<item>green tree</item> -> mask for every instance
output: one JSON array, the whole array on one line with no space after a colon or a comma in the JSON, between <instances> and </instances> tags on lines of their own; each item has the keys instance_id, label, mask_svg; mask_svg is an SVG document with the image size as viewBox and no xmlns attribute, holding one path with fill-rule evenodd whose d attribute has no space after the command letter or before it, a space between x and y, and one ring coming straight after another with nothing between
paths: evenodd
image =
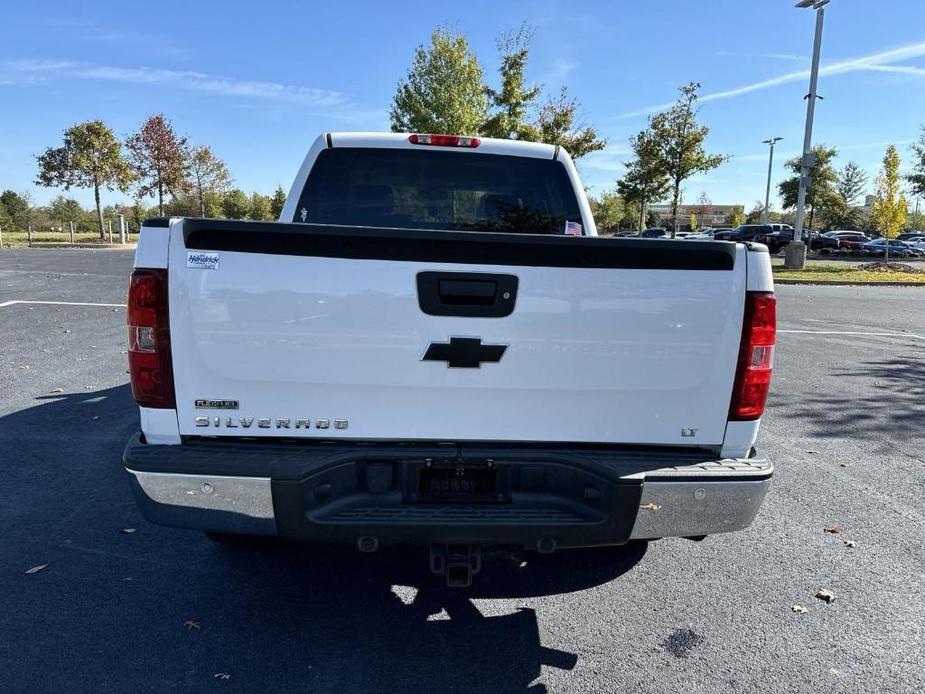
<instances>
[{"instance_id":1,"label":"green tree","mask_svg":"<svg viewBox=\"0 0 925 694\"><path fill-rule=\"evenodd\" d=\"M64 132L64 141L61 147L49 148L37 158L39 169L36 184L47 187L63 187L66 191L73 187L93 189L97 216L97 223L100 239L104 239L104 233L100 189L126 191L133 178L131 169L122 154L122 146L109 127L100 119L73 125Z\"/></svg>"},{"instance_id":2,"label":"green tree","mask_svg":"<svg viewBox=\"0 0 925 694\"><path fill-rule=\"evenodd\" d=\"M225 193L222 199L221 206L224 217L232 219L247 219L251 210L251 201L245 193L239 189L234 189Z\"/></svg>"},{"instance_id":3,"label":"green tree","mask_svg":"<svg viewBox=\"0 0 925 694\"><path fill-rule=\"evenodd\" d=\"M485 91L482 69L464 36L451 33L446 27L438 27L432 33L430 47L421 45L416 49L411 68L405 78L399 82L390 112L391 128L393 132L414 132L468 135L477 134L487 118L488 100Z\"/></svg>"},{"instance_id":4,"label":"green tree","mask_svg":"<svg viewBox=\"0 0 925 694\"><path fill-rule=\"evenodd\" d=\"M839 204L840 198L837 190L838 174L832 163L837 156L837 150L820 144L813 147L812 152L815 158L815 163L808 171L809 180L806 192L805 204L810 210L808 229L813 229L816 212L830 210ZM801 156L787 161L785 165L794 175L778 184L779 192L785 209L797 207L801 165Z\"/></svg>"},{"instance_id":5,"label":"green tree","mask_svg":"<svg viewBox=\"0 0 925 694\"><path fill-rule=\"evenodd\" d=\"M699 83L692 82L679 88L680 97L669 111L655 115L650 120L650 127L659 146L659 156L664 170L668 175L672 185L672 215L674 219L673 237L679 225L678 210L681 200L681 187L683 182L695 174L709 171L716 168L729 159L726 155L708 154L704 148L704 142L710 129L697 123L697 106Z\"/></svg>"},{"instance_id":6,"label":"green tree","mask_svg":"<svg viewBox=\"0 0 925 694\"><path fill-rule=\"evenodd\" d=\"M885 250L885 262L889 262L889 240L897 236L905 225L907 212L907 203L901 192L901 187L899 170L900 166L900 158L895 146L890 144L883 159L883 168L875 180L876 190L870 213L871 225L888 241Z\"/></svg>"},{"instance_id":7,"label":"green tree","mask_svg":"<svg viewBox=\"0 0 925 694\"><path fill-rule=\"evenodd\" d=\"M601 194L600 198L590 198L589 201L594 219L599 232L604 230L608 231L618 229L623 221L625 216L625 205L623 199L617 191L606 191Z\"/></svg>"},{"instance_id":8,"label":"green tree","mask_svg":"<svg viewBox=\"0 0 925 694\"><path fill-rule=\"evenodd\" d=\"M189 184L198 201L198 213L200 217L206 217L207 208L206 203L207 198L211 196L219 196L230 187L231 179L227 168L224 162L213 154L209 146L198 146L191 150L189 156Z\"/></svg>"},{"instance_id":9,"label":"green tree","mask_svg":"<svg viewBox=\"0 0 925 694\"><path fill-rule=\"evenodd\" d=\"M746 217L744 207L740 205L733 205L725 217L725 223L734 228L744 224Z\"/></svg>"},{"instance_id":10,"label":"green tree","mask_svg":"<svg viewBox=\"0 0 925 694\"><path fill-rule=\"evenodd\" d=\"M272 219L272 206L271 197L254 192L251 197L249 214L249 218L253 220L268 220Z\"/></svg>"},{"instance_id":11,"label":"green tree","mask_svg":"<svg viewBox=\"0 0 925 694\"><path fill-rule=\"evenodd\" d=\"M69 222L77 223L82 218L84 211L78 202L74 199L59 195L48 205L48 213L55 226L67 227Z\"/></svg>"},{"instance_id":12,"label":"green tree","mask_svg":"<svg viewBox=\"0 0 925 694\"><path fill-rule=\"evenodd\" d=\"M7 219L6 226L21 230L26 228L30 220L31 210L30 199L27 193L19 194L11 190L4 190L0 196L0 212L4 213Z\"/></svg>"},{"instance_id":13,"label":"green tree","mask_svg":"<svg viewBox=\"0 0 925 694\"><path fill-rule=\"evenodd\" d=\"M913 160L911 165L912 173L906 176L913 198L919 198L925 196L925 124L921 128L918 140L911 145Z\"/></svg>"},{"instance_id":14,"label":"green tree","mask_svg":"<svg viewBox=\"0 0 925 694\"><path fill-rule=\"evenodd\" d=\"M764 211L764 203L761 201L755 201L752 207L747 214L745 218L745 223L750 224L758 224L762 222Z\"/></svg>"},{"instance_id":15,"label":"green tree","mask_svg":"<svg viewBox=\"0 0 925 694\"><path fill-rule=\"evenodd\" d=\"M629 141L635 157L630 161L625 163L627 170L624 176L617 184L617 191L624 201L638 206L638 227L640 234L644 228L647 204L663 199L668 193L670 185L667 174L663 168L659 145L652 130L648 129L640 132Z\"/></svg>"},{"instance_id":16,"label":"green tree","mask_svg":"<svg viewBox=\"0 0 925 694\"><path fill-rule=\"evenodd\" d=\"M603 149L607 141L599 136L595 129L579 121L579 103L573 98L569 97L566 87L562 86L558 96L549 98L540 110L534 127L537 134L536 139L542 142L562 146L574 160L592 152Z\"/></svg>"},{"instance_id":17,"label":"green tree","mask_svg":"<svg viewBox=\"0 0 925 694\"><path fill-rule=\"evenodd\" d=\"M287 198L287 195L282 186L278 186L270 200L270 210L272 218L277 220L279 219Z\"/></svg>"},{"instance_id":18,"label":"green tree","mask_svg":"<svg viewBox=\"0 0 925 694\"><path fill-rule=\"evenodd\" d=\"M517 32L504 34L497 44L501 60L499 70L501 88L497 90L488 87L484 90L493 112L480 129L480 133L491 138L537 140L539 135L534 127L528 123L528 113L541 92L541 88L537 85L526 87L525 70L529 52L529 44L535 31L525 22Z\"/></svg>"},{"instance_id":19,"label":"green tree","mask_svg":"<svg viewBox=\"0 0 925 694\"><path fill-rule=\"evenodd\" d=\"M187 185L188 154L186 137L177 137L169 120L160 113L147 118L138 132L129 137L126 143L130 158L139 182L138 193L140 197L157 195L159 216L164 214L164 193L172 195L182 192Z\"/></svg>"}]
</instances>

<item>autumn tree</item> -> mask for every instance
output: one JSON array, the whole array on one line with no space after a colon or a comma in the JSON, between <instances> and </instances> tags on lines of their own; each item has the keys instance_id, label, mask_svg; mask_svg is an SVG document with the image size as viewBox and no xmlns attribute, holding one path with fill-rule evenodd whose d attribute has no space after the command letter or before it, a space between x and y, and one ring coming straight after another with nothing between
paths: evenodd
<instances>
[{"instance_id":1,"label":"autumn tree","mask_svg":"<svg viewBox=\"0 0 925 694\"><path fill-rule=\"evenodd\" d=\"M558 145L564 148L574 160L592 152L603 149L607 141L600 137L595 129L583 123L579 116L580 104L568 95L567 88L563 86L557 97L550 97L540 109L535 125L538 140L544 143Z\"/></svg>"},{"instance_id":2,"label":"autumn tree","mask_svg":"<svg viewBox=\"0 0 925 694\"><path fill-rule=\"evenodd\" d=\"M816 212L829 210L838 204L839 198L837 190L838 174L833 163L838 151L821 144L811 148L815 163L808 170L809 181L806 189L805 204L810 210L808 228L812 231ZM785 166L793 173L791 177L779 183L778 188L785 209L797 207L802 157L797 157L786 161Z\"/></svg>"},{"instance_id":3,"label":"autumn tree","mask_svg":"<svg viewBox=\"0 0 925 694\"><path fill-rule=\"evenodd\" d=\"M624 176L617 182L617 191L626 202L638 205L639 221L638 226L640 234L644 228L646 216L646 205L662 199L668 194L670 183L661 158L659 144L651 130L647 129L640 132L629 141L635 157L630 161L625 163L627 170Z\"/></svg>"},{"instance_id":4,"label":"autumn tree","mask_svg":"<svg viewBox=\"0 0 925 694\"><path fill-rule=\"evenodd\" d=\"M681 200L681 187L684 181L698 173L703 173L716 168L729 159L726 155L708 154L704 148L704 142L710 129L697 123L698 110L697 106L699 83L692 82L679 88L681 95L669 111L655 115L650 120L650 128L658 145L659 157L672 185L672 214L674 221L673 237L679 226L678 211Z\"/></svg>"},{"instance_id":5,"label":"autumn tree","mask_svg":"<svg viewBox=\"0 0 925 694\"><path fill-rule=\"evenodd\" d=\"M901 187L899 170L900 166L900 158L895 146L890 144L884 157L881 171L875 180L876 190L871 208L870 218L872 226L886 239L885 250L885 262L889 262L889 240L896 237L905 225L907 212L907 203L901 192Z\"/></svg>"},{"instance_id":6,"label":"autumn tree","mask_svg":"<svg viewBox=\"0 0 925 694\"><path fill-rule=\"evenodd\" d=\"M724 220L726 224L734 228L738 227L744 223L746 218L744 207L740 205L734 205L726 215Z\"/></svg>"},{"instance_id":7,"label":"autumn tree","mask_svg":"<svg viewBox=\"0 0 925 694\"><path fill-rule=\"evenodd\" d=\"M100 189L126 191L133 179L131 168L122 155L122 146L109 127L100 119L77 124L65 130L62 146L48 149L37 158L39 169L36 184L47 187L61 187L68 191L71 187L93 189L97 216L97 223L100 239L104 238L103 220Z\"/></svg>"},{"instance_id":8,"label":"autumn tree","mask_svg":"<svg viewBox=\"0 0 925 694\"><path fill-rule=\"evenodd\" d=\"M190 186L198 201L200 217L206 217L206 198L209 196L218 197L230 187L231 179L225 163L213 154L210 147L206 146L193 147L189 154L189 180Z\"/></svg>"},{"instance_id":9,"label":"autumn tree","mask_svg":"<svg viewBox=\"0 0 925 694\"><path fill-rule=\"evenodd\" d=\"M400 81L390 110L391 128L393 132L414 132L468 135L477 134L487 117L488 105L481 67L463 35L455 34L445 27L438 27L432 32L430 46L421 45L416 49L411 67L406 77Z\"/></svg>"},{"instance_id":10,"label":"autumn tree","mask_svg":"<svg viewBox=\"0 0 925 694\"><path fill-rule=\"evenodd\" d=\"M699 227L704 227L704 217L707 215L712 215L713 209L712 201L705 191L698 196L696 204L691 211L699 216Z\"/></svg>"},{"instance_id":11,"label":"autumn tree","mask_svg":"<svg viewBox=\"0 0 925 694\"><path fill-rule=\"evenodd\" d=\"M187 181L188 159L187 142L186 138L177 136L169 120L160 113L147 118L138 132L129 137L126 143L132 164L139 181L138 196L143 197L156 195L158 203L158 215L164 215L164 193L173 195L184 189Z\"/></svg>"}]
</instances>

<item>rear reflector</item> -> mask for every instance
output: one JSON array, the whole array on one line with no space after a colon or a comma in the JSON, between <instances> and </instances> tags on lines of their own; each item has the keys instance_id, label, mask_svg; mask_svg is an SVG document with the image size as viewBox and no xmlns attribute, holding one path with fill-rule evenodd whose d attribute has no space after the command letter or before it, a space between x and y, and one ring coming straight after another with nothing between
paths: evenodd
<instances>
[{"instance_id":1,"label":"rear reflector","mask_svg":"<svg viewBox=\"0 0 925 694\"><path fill-rule=\"evenodd\" d=\"M730 421L745 421L759 419L762 415L765 407L772 375L774 349L776 340L776 299L774 293L747 292L745 307L742 339L729 415Z\"/></svg>"},{"instance_id":2,"label":"rear reflector","mask_svg":"<svg viewBox=\"0 0 925 694\"><path fill-rule=\"evenodd\" d=\"M470 148L477 148L481 143L479 138L465 136L436 134L411 134L408 139L410 143L414 144L440 146Z\"/></svg>"},{"instance_id":3,"label":"rear reflector","mask_svg":"<svg viewBox=\"0 0 925 694\"><path fill-rule=\"evenodd\" d=\"M139 405L152 408L175 408L175 396L172 369L168 315L167 270L136 268L132 273L129 286L127 318L128 328L128 357L133 396Z\"/></svg>"}]
</instances>

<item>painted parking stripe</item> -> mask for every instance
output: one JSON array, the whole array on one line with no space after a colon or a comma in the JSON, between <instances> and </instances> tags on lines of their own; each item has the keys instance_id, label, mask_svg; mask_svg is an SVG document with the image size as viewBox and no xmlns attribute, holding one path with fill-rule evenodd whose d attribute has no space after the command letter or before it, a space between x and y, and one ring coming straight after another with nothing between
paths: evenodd
<instances>
[{"instance_id":1,"label":"painted parking stripe","mask_svg":"<svg viewBox=\"0 0 925 694\"><path fill-rule=\"evenodd\" d=\"M0 308L21 304L28 305L52 305L75 306L124 308L126 304L108 303L82 302L52 301L20 300L13 300L0 303Z\"/></svg>"},{"instance_id":2,"label":"painted parking stripe","mask_svg":"<svg viewBox=\"0 0 925 694\"><path fill-rule=\"evenodd\" d=\"M862 336L880 336L909 338L925 340L925 336L919 335L912 333L878 332L846 331L826 331L804 330L794 330L778 329L777 333L807 334L818 335L839 335Z\"/></svg>"}]
</instances>

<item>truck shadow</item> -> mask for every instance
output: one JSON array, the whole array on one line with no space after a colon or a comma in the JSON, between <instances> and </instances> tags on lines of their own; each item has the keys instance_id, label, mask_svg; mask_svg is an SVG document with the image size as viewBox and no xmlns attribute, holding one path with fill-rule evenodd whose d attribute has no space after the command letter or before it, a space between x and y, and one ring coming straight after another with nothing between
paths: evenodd
<instances>
[{"instance_id":1,"label":"truck shadow","mask_svg":"<svg viewBox=\"0 0 925 694\"><path fill-rule=\"evenodd\" d=\"M546 692L539 679L552 670L567 671L577 666L578 656L549 643L566 633L567 603L558 602L544 621L542 597L591 589L623 576L643 558L647 545L562 552L552 556L489 550L471 589L449 589L428 570L427 548L388 548L369 556L348 548L269 542L233 549L216 545L200 533L148 525L136 510L120 460L124 443L139 427L128 385L105 390L55 394L38 399L42 404L0 418L0 518L16 519L4 529L5 561L23 569L0 574L0 611L9 617L0 626L0 642L16 645L0 655L0 668L14 691L92 690L212 691L218 683L227 691L431 692L442 691ZM23 570L40 563L49 567L24 579ZM60 667L39 667L54 652Z\"/></svg>"},{"instance_id":2,"label":"truck shadow","mask_svg":"<svg viewBox=\"0 0 925 694\"><path fill-rule=\"evenodd\" d=\"M799 396L781 397L773 394L772 386L771 411L773 416L799 420L810 424L814 436L825 438L869 439L874 438L902 440L921 434L922 422L925 417L925 368L920 354L901 354L847 368L830 369L829 376L841 386L835 392L808 392ZM839 392L850 390L852 380L859 385L849 397L839 396ZM862 381L874 381L873 386L862 385Z\"/></svg>"}]
</instances>

